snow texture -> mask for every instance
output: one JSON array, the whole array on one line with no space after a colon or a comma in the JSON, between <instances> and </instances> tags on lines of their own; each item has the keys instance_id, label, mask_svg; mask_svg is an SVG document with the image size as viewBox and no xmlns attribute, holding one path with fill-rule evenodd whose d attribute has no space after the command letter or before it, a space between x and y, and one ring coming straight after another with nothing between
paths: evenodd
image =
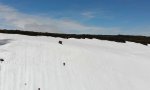
<instances>
[{"instance_id":1,"label":"snow texture","mask_svg":"<svg viewBox=\"0 0 150 90\"><path fill-rule=\"evenodd\" d=\"M0 58L4 59L4 61L0 63L0 90L150 90L150 46L143 45L129 42L125 43L121 43L91 39L67 39L39 36L40 37L31 36L4 34L0 34ZM61 39L63 45L58 43Z\"/></svg>"}]
</instances>

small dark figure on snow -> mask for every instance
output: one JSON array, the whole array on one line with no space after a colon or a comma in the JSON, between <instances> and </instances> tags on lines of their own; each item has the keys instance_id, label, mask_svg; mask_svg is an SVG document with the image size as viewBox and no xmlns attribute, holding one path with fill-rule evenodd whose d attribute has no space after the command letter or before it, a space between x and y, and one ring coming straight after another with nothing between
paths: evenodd
<instances>
[{"instance_id":1,"label":"small dark figure on snow","mask_svg":"<svg viewBox=\"0 0 150 90\"><path fill-rule=\"evenodd\" d=\"M67 63L63 62L63 66L67 65L65 64Z\"/></svg>"},{"instance_id":2,"label":"small dark figure on snow","mask_svg":"<svg viewBox=\"0 0 150 90\"><path fill-rule=\"evenodd\" d=\"M40 90L40 88L37 89Z\"/></svg>"},{"instance_id":3,"label":"small dark figure on snow","mask_svg":"<svg viewBox=\"0 0 150 90\"><path fill-rule=\"evenodd\" d=\"M62 41L59 41L59 44L62 44Z\"/></svg>"},{"instance_id":4,"label":"small dark figure on snow","mask_svg":"<svg viewBox=\"0 0 150 90\"><path fill-rule=\"evenodd\" d=\"M4 60L5 59L0 59L1 64Z\"/></svg>"},{"instance_id":5,"label":"small dark figure on snow","mask_svg":"<svg viewBox=\"0 0 150 90\"><path fill-rule=\"evenodd\" d=\"M28 83L24 83L25 87L27 84Z\"/></svg>"}]
</instances>

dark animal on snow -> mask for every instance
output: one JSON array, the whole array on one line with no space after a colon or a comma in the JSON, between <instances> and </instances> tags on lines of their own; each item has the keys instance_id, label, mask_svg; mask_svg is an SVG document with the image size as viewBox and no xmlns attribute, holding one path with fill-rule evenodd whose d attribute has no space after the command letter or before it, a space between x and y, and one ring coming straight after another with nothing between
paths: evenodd
<instances>
[{"instance_id":1,"label":"dark animal on snow","mask_svg":"<svg viewBox=\"0 0 150 90\"><path fill-rule=\"evenodd\" d=\"M64 66L67 64L64 62L63 65Z\"/></svg>"},{"instance_id":2,"label":"dark animal on snow","mask_svg":"<svg viewBox=\"0 0 150 90\"><path fill-rule=\"evenodd\" d=\"M4 60L5 59L0 59L0 62L3 62Z\"/></svg>"},{"instance_id":3,"label":"dark animal on snow","mask_svg":"<svg viewBox=\"0 0 150 90\"><path fill-rule=\"evenodd\" d=\"M59 41L59 44L62 44L62 41Z\"/></svg>"}]
</instances>

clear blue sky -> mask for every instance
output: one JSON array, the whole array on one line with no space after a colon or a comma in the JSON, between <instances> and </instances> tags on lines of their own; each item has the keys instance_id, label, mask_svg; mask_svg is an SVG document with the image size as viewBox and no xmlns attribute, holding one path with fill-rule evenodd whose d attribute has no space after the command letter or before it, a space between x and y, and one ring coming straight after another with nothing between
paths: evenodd
<instances>
[{"instance_id":1,"label":"clear blue sky","mask_svg":"<svg viewBox=\"0 0 150 90\"><path fill-rule=\"evenodd\" d=\"M114 28L119 29L118 35L119 33L119 32L123 34L133 34L148 34L148 32L150 36L150 1L148 0L0 0L1 5L6 5L13 9L17 10L17 12L29 15L31 15L43 17L48 17L52 19L62 20L66 19L75 22L73 23L78 23L84 25L84 26L108 29ZM72 33L76 32L81 33L78 31L72 31ZM94 32L97 33L97 32L98 31Z\"/></svg>"}]
</instances>

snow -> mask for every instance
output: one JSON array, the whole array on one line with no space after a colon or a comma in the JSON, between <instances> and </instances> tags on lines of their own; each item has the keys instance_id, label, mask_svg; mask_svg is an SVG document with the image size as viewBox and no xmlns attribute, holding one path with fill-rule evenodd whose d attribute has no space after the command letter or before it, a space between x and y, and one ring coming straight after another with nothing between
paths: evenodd
<instances>
[{"instance_id":1,"label":"snow","mask_svg":"<svg viewBox=\"0 0 150 90\"><path fill-rule=\"evenodd\" d=\"M91 39L67 39L57 38L42 36L34 37L36 36L13 35L9 34L0 34L0 58L4 58L4 62L0 62L0 90L38 90L39 87L42 90L150 90L150 46L146 46L139 44L130 42L124 43L120 43L101 40ZM63 45L59 44L58 41L62 41Z\"/></svg>"}]
</instances>

